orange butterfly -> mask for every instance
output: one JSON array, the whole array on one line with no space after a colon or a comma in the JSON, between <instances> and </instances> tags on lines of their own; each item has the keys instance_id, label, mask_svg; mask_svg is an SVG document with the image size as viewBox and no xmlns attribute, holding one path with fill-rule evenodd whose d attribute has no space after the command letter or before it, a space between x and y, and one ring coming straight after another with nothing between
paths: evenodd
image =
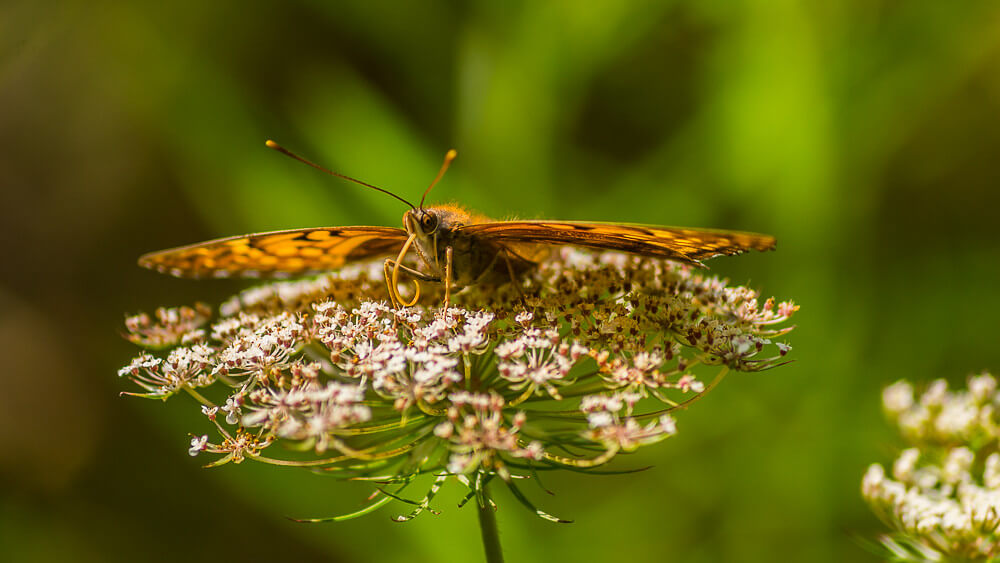
<instances>
[{"instance_id":1,"label":"orange butterfly","mask_svg":"<svg viewBox=\"0 0 1000 563\"><path fill-rule=\"evenodd\" d=\"M398 290L398 275L401 270L416 280L445 285L445 305L452 289L486 281L504 282L504 275L512 279L545 258L551 245L569 245L659 257L703 267L700 261L717 256L738 254L750 250L766 251L776 247L772 236L744 232L613 223L534 220L530 221L495 221L451 205L423 207L426 196L443 175L457 153L449 150L437 175L416 206L386 190L331 171L303 159L269 140L267 146L328 173L386 193L411 207L403 215L403 229L369 226L307 228L236 236L146 254L139 258L139 265L178 277L202 278L251 277L287 277L333 270L355 261L386 256L384 271L393 305L413 305L419 297L419 285L411 302L404 302ZM412 246L419 260L417 269L402 263Z\"/></svg>"}]
</instances>

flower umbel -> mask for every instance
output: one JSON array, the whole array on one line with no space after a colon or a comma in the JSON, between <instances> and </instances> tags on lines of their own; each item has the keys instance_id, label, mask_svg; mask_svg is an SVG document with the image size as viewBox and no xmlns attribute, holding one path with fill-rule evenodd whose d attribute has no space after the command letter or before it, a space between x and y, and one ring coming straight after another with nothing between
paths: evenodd
<instances>
[{"instance_id":1,"label":"flower umbel","mask_svg":"<svg viewBox=\"0 0 1000 563\"><path fill-rule=\"evenodd\" d=\"M182 391L196 398L220 437L192 436L189 454L220 454L211 466L246 460L310 468L381 484L369 507L339 519L365 514L394 498L416 506L404 521L426 510L442 482L452 475L480 499L488 481L498 476L520 501L547 520L562 521L534 508L515 485L515 479L558 468L589 471L620 454L665 439L677 431L674 413L706 393L728 370L759 371L785 363L789 345L774 340L792 329L786 322L798 307L790 302L760 301L757 293L669 261L614 253L594 254L565 249L514 284L497 287L473 286L452 296L453 308L440 309L441 295L430 292L416 307L390 308L380 264L357 266L310 280L273 283L246 290L223 304L214 322L206 307L157 310L157 323L144 314L126 320L130 340L160 354L143 353L118 372L143 388L136 396L165 400ZM436 477L424 499L410 502L399 494L425 473ZM715 365L713 383L706 385L692 369ZM264 456L265 450L278 443L286 445L281 454Z\"/></svg>"},{"instance_id":2,"label":"flower umbel","mask_svg":"<svg viewBox=\"0 0 1000 563\"><path fill-rule=\"evenodd\" d=\"M968 378L967 388L951 391L944 379L933 381L917 399L912 384L901 380L883 391L883 408L910 446L899 454L889 477L880 463L870 466L862 481L862 494L873 510L894 532L881 538L882 545L893 560L914 561L960 560L965 561L995 561L1000 555L1000 464L1000 419L995 411L1000 399L995 378L986 373Z\"/></svg>"}]
</instances>

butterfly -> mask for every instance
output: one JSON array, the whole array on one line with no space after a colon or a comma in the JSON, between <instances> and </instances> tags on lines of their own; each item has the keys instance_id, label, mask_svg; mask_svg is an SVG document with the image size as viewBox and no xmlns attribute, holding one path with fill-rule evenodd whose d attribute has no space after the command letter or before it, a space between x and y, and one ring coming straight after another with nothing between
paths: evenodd
<instances>
[{"instance_id":1,"label":"butterfly","mask_svg":"<svg viewBox=\"0 0 1000 563\"><path fill-rule=\"evenodd\" d=\"M187 278L267 277L278 278L313 274L337 269L352 262L385 257L384 270L391 300L395 306L410 306L418 302L420 282L445 285L445 307L453 290L478 283L510 280L546 259L553 245L566 245L660 257L704 268L701 261L718 256L739 254L750 250L765 251L775 248L773 236L746 232L615 223L539 220L496 221L454 205L424 206L425 199L458 153L449 150L438 173L416 206L392 192L329 170L306 160L268 139L267 146L325 172L390 195L411 207L403 214L403 228L371 226L321 227L259 233L218 239L146 254L139 258L139 265L162 273ZM398 289L400 271L413 278L417 289L411 301L405 302ZM403 264L411 247L417 256L416 268Z\"/></svg>"}]
</instances>

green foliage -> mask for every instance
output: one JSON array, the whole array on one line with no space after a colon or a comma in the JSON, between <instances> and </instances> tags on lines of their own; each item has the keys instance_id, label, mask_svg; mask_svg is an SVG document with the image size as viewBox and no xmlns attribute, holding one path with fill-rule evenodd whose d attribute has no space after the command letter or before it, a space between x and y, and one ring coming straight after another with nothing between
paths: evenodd
<instances>
[{"instance_id":1,"label":"green foliage","mask_svg":"<svg viewBox=\"0 0 1000 563\"><path fill-rule=\"evenodd\" d=\"M13 0L0 9L0 130L4 131L0 208L19 210L4 218L5 274L0 284L8 358L46 357L45 371L23 362L8 370L14 406L39 404L30 391L46 376L46 404L60 415L39 420L31 437L7 440L0 469L27 493L0 498L0 560L66 560L54 545L72 545L75 560L202 559L235 554L354 561L448 561L479 551L474 521L458 509L399 525L374 517L320 526L295 526L274 515L348 513L362 507L367 489L291 473L275 479L268 468L227 468L201 476L173 436L193 422L120 405L113 373L128 346L113 347L119 312L223 296L233 288L158 278L133 266L141 252L218 236L268 229L344 224L397 225L404 209L389 197L330 179L263 148L268 137L328 167L414 198L428 184L448 147L460 154L434 196L459 201L489 215L623 221L755 230L778 236L778 252L715 261L712 270L802 303L794 364L782 370L731 379L685 417L685 431L666 447L635 454L631 468L654 464L657 470L615 477L547 476L552 512L573 515L575 524L556 528L514 509L497 514L510 561L598 560L769 561L844 561L866 557L846 531L873 538L882 528L857 495L857 477L893 438L878 416L878 390L889 381L968 373L1000 365L994 312L1000 310L996 209L1000 209L1000 94L1000 9L995 2L781 1L421 2L99 2ZM191 538L249 535L254 547L191 545ZM40 447L38 437L60 435L80 450ZM11 408L8 428L22 428L30 413ZM458 503L463 492L445 487L435 503ZM149 450L168 452L150 467ZM157 552L164 538L183 538Z\"/></svg>"}]
</instances>

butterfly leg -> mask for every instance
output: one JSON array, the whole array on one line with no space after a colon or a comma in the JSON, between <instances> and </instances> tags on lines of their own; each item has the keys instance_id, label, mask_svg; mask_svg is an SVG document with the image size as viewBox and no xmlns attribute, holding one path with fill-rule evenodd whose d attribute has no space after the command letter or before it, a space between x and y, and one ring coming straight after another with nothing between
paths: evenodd
<instances>
[{"instance_id":1,"label":"butterfly leg","mask_svg":"<svg viewBox=\"0 0 1000 563\"><path fill-rule=\"evenodd\" d=\"M516 278L513 267L508 254L504 251L503 256L510 279L511 283L517 291L523 305L527 308L527 303L526 298L518 279Z\"/></svg>"},{"instance_id":2,"label":"butterfly leg","mask_svg":"<svg viewBox=\"0 0 1000 563\"><path fill-rule=\"evenodd\" d=\"M393 262L391 259L386 259L384 263L384 278L388 294L393 308L399 308L399 303L396 297L396 293L393 289L391 282L391 274Z\"/></svg>"},{"instance_id":3,"label":"butterfly leg","mask_svg":"<svg viewBox=\"0 0 1000 563\"><path fill-rule=\"evenodd\" d=\"M526 297L516 276L514 270L513 265L510 259L510 250L505 248L495 254L488 267L484 269L483 273L477 281L477 283L487 276L492 274L499 259L502 256L511 282L518 294L521 300L522 304L526 306Z\"/></svg>"},{"instance_id":4,"label":"butterfly leg","mask_svg":"<svg viewBox=\"0 0 1000 563\"><path fill-rule=\"evenodd\" d=\"M449 306L452 279L453 265L453 248L449 245L446 249L445 274L445 292L444 309L447 310Z\"/></svg>"}]
</instances>

